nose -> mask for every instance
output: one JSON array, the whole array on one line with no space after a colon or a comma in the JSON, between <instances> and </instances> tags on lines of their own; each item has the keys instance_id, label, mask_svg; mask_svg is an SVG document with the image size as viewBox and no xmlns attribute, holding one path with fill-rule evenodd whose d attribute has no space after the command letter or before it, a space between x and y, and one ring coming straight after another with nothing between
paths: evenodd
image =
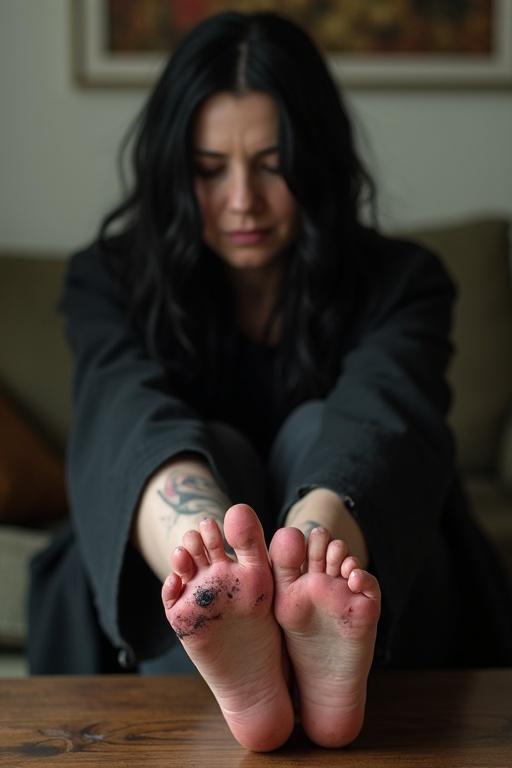
<instances>
[{"instance_id":1,"label":"nose","mask_svg":"<svg viewBox=\"0 0 512 768\"><path fill-rule=\"evenodd\" d=\"M240 169L232 173L229 183L228 196L228 204L231 211L238 213L243 213L251 211L257 205L258 193L255 182L250 173L245 169Z\"/></svg>"}]
</instances>

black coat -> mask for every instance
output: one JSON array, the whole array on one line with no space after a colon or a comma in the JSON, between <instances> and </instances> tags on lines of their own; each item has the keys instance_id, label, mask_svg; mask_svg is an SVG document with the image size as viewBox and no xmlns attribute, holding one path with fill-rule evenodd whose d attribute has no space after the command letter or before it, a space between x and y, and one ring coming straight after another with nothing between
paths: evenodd
<instances>
[{"instance_id":1,"label":"black coat","mask_svg":"<svg viewBox=\"0 0 512 768\"><path fill-rule=\"evenodd\" d=\"M470 516L457 476L454 440L445 422L451 398L445 375L452 351L449 336L455 289L438 259L423 248L361 229L350 304L341 344L340 369L326 396L324 414L317 439L293 475L293 493L276 515L276 524L305 487L324 486L354 500L354 512L367 540L371 563L382 587L383 605L376 659L379 664L398 666L512 665L512 599L495 555ZM160 605L160 583L128 542L133 516L146 481L167 459L182 451L200 452L214 467L216 460L201 413L176 392L165 368L149 355L143 339L128 322L121 290L94 246L72 257L62 300L67 335L74 355L73 421L67 465L73 522L32 564L29 658L34 672L92 672L118 669L117 652L124 664L160 654L172 640ZM133 623L134 604L141 620ZM273 377L271 365L262 379Z\"/></svg>"}]
</instances>

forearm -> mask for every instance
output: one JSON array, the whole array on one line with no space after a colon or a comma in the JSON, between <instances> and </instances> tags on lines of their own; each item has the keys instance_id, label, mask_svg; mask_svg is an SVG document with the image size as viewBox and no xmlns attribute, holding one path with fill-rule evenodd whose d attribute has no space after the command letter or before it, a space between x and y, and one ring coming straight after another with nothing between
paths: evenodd
<instances>
[{"instance_id":1,"label":"forearm","mask_svg":"<svg viewBox=\"0 0 512 768\"><path fill-rule=\"evenodd\" d=\"M197 454L183 454L173 459L152 476L144 491L137 511L132 530L132 542L158 577L163 581L170 571L170 556L174 548L180 544L183 535L187 530L197 528L198 523L206 516L214 517L222 528L223 519L230 502L215 480L205 460Z\"/></svg>"},{"instance_id":2,"label":"forearm","mask_svg":"<svg viewBox=\"0 0 512 768\"><path fill-rule=\"evenodd\" d=\"M333 538L342 539L347 543L350 553L357 556L363 568L368 567L369 555L365 539L362 530L337 493L325 488L314 488L290 508L284 525L298 527L307 536L314 527L321 526L329 530Z\"/></svg>"}]
</instances>

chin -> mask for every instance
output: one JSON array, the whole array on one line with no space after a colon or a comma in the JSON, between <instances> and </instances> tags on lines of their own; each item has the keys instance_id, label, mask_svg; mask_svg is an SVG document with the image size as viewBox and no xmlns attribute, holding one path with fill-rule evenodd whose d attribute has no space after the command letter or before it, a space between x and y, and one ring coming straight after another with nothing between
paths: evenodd
<instances>
[{"instance_id":1,"label":"chin","mask_svg":"<svg viewBox=\"0 0 512 768\"><path fill-rule=\"evenodd\" d=\"M243 248L232 250L225 249L216 251L220 259L228 266L234 269L263 269L274 266L282 261L282 256L285 251L283 248L270 248Z\"/></svg>"},{"instance_id":2,"label":"chin","mask_svg":"<svg viewBox=\"0 0 512 768\"><path fill-rule=\"evenodd\" d=\"M264 257L255 255L256 256L245 255L247 256L240 257L222 258L226 265L236 270L262 270L274 266L281 261L280 259L274 255Z\"/></svg>"}]
</instances>

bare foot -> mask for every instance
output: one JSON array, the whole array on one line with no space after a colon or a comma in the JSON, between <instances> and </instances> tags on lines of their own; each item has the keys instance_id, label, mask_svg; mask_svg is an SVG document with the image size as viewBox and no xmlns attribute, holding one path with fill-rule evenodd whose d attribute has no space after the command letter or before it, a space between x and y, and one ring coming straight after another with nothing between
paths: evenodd
<instances>
[{"instance_id":1,"label":"bare foot","mask_svg":"<svg viewBox=\"0 0 512 768\"><path fill-rule=\"evenodd\" d=\"M284 631L289 658L295 672L304 730L313 741L324 747L339 747L348 744L358 735L364 720L367 678L372 663L377 624L380 613L380 588L374 576L359 568L358 559L349 556L345 542L331 539L327 529L317 528L311 532L307 546L302 532L295 528L283 528L276 532L269 548L274 574L275 599L274 610L276 618Z\"/></svg>"},{"instance_id":2,"label":"bare foot","mask_svg":"<svg viewBox=\"0 0 512 768\"><path fill-rule=\"evenodd\" d=\"M208 518L200 522L200 531L188 531L183 538L183 546L174 551L172 562L174 572L165 581L161 592L167 618L190 657L211 689L234 736L242 746L255 751L268 751L281 746L289 737L294 724L293 710L284 674L281 632L272 612L273 579L261 525L254 511L246 505L238 504L228 509L224 521L224 535L236 554L236 561L226 554L220 529L214 519Z\"/></svg>"}]
</instances>

